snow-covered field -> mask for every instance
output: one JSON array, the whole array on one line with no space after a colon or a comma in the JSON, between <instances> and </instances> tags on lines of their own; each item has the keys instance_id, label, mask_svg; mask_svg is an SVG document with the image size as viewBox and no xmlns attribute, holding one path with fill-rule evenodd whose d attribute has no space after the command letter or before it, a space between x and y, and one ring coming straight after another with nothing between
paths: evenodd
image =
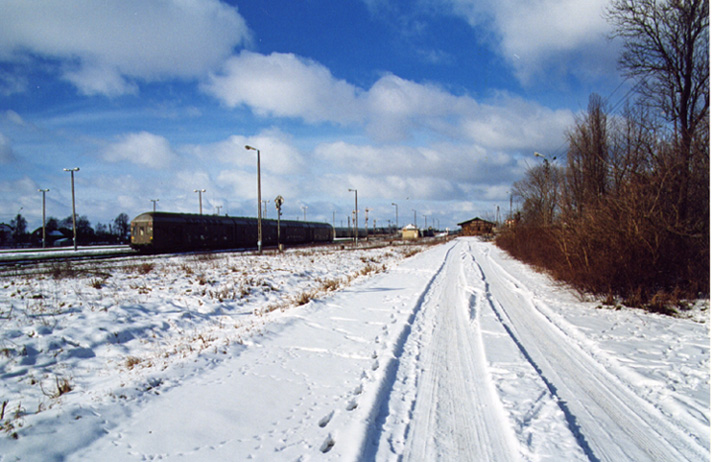
<instances>
[{"instance_id":1,"label":"snow-covered field","mask_svg":"<svg viewBox=\"0 0 712 462\"><path fill-rule=\"evenodd\" d=\"M415 254L411 245L368 250L310 249L263 256L234 253L135 260L61 268L47 275L0 278L0 401L3 405L0 460L76 461L193 460L568 460L710 460L709 304L699 305L691 318L679 319L627 309L602 309L506 256L493 245L470 238L460 238Z\"/></svg>"}]
</instances>

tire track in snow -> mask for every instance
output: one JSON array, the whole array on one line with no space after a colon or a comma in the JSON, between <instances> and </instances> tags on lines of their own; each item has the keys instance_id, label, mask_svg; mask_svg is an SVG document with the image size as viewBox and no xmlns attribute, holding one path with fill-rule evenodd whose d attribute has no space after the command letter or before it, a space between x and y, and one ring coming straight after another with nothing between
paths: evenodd
<instances>
[{"instance_id":1,"label":"tire track in snow","mask_svg":"<svg viewBox=\"0 0 712 462\"><path fill-rule=\"evenodd\" d=\"M373 428L359 460L388 459L396 457L400 460L466 460L511 461L519 458L518 444L509 426L487 369L481 335L473 327L470 321L471 295L466 289L465 263L466 255L463 242L456 241L449 247L441 265L423 292L407 326L400 338L387 380L381 387L382 392L376 402Z\"/></svg>"},{"instance_id":2,"label":"tire track in snow","mask_svg":"<svg viewBox=\"0 0 712 462\"><path fill-rule=\"evenodd\" d=\"M663 416L660 411L638 397L617 378L607 371L560 329L538 311L537 306L540 301L510 274L476 246L476 259L484 277L491 307L510 336L547 385L551 393L555 396L582 448L591 461L648 460L652 461L709 460L709 453Z\"/></svg>"},{"instance_id":3,"label":"tire track in snow","mask_svg":"<svg viewBox=\"0 0 712 462\"><path fill-rule=\"evenodd\" d=\"M424 369L418 383L418 391L412 414L413 418L407 438L408 442L404 456L405 460L468 460L511 461L519 458L516 441L510 427L506 424L503 410L487 368L483 342L477 323L471 324L470 319L473 301L471 295L465 290L468 286L467 255L462 241L457 242L458 255L447 258L445 270L438 283L434 285L427 308L436 312L435 324L432 337L423 352L422 365Z\"/></svg>"},{"instance_id":4,"label":"tire track in snow","mask_svg":"<svg viewBox=\"0 0 712 462\"><path fill-rule=\"evenodd\" d=\"M372 423L369 427L362 443L357 460L374 460L379 448L379 443L385 432L386 421L391 413L389 402L392 397L401 363L404 357L408 355L406 351L406 345L412 333L414 326L423 306L425 300L435 281L442 272L451 249L448 249L443 261L428 282L418 298L410 315L393 348L393 356L386 365L384 373L385 377L379 387L375 401L369 416L368 421Z\"/></svg>"}]
</instances>

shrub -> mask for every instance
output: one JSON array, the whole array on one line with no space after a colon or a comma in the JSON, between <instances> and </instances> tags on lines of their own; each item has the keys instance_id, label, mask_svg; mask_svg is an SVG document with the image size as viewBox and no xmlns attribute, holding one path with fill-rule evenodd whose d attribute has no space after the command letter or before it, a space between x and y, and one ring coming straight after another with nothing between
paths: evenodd
<instances>
[{"instance_id":1,"label":"shrub","mask_svg":"<svg viewBox=\"0 0 712 462\"><path fill-rule=\"evenodd\" d=\"M155 266L155 264L151 262L145 262L141 264L140 264L137 269L138 273L142 275L146 275L152 272Z\"/></svg>"}]
</instances>

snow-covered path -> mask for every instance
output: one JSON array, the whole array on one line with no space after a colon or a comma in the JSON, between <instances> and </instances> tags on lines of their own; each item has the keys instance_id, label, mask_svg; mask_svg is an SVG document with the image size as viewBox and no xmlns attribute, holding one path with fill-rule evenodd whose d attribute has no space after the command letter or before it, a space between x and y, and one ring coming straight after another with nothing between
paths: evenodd
<instances>
[{"instance_id":1,"label":"snow-covered path","mask_svg":"<svg viewBox=\"0 0 712 462\"><path fill-rule=\"evenodd\" d=\"M638 396L647 386L632 382L642 378L621 368L608 368L596 359L596 348L579 330L547 306L547 297L526 287L533 280L521 280L502 265L508 263L498 250L492 257L493 246L461 238L449 247L442 263L422 295L399 356L398 368L385 399L377 404L378 414L361 459L393 460L531 460L650 461L709 460L709 401L697 405L687 402L688 412L681 412L674 406L648 401ZM496 376L498 370L517 369L516 384L507 384ZM507 387L520 387L518 397ZM693 422L692 415L703 417Z\"/></svg>"},{"instance_id":2,"label":"snow-covered path","mask_svg":"<svg viewBox=\"0 0 712 462\"><path fill-rule=\"evenodd\" d=\"M256 331L219 350L147 375L140 389L111 392L114 398L93 394L66 394L63 405L37 415L17 440L0 439L0 460L115 461L164 460L220 460L417 461L425 460L538 461L709 460L709 325L630 310L603 310L577 299L575 295L507 256L491 244L463 237L409 258L393 268L301 306L262 315L255 306Z\"/></svg>"},{"instance_id":3,"label":"snow-covered path","mask_svg":"<svg viewBox=\"0 0 712 462\"><path fill-rule=\"evenodd\" d=\"M470 318L471 292L468 288L472 266L463 261L467 258L462 244L448 247L443 262L423 294L414 326L405 343L397 375L387 405L381 408L381 414L388 414L375 453L379 459L402 454L406 460L470 460L509 461L518 459L517 444L487 369L484 346L479 330L473 326ZM374 455L366 451L364 459L369 459Z\"/></svg>"},{"instance_id":4,"label":"snow-covered path","mask_svg":"<svg viewBox=\"0 0 712 462\"><path fill-rule=\"evenodd\" d=\"M654 405L637 396L631 384L607 370L571 337L569 325L563 329L546 316L550 311L546 305L501 266L488 257L488 249L479 252L475 264L482 270L482 278L487 288L486 294L490 306L513 340L546 383L550 392L557 397L571 429L589 459L595 461L648 460L652 461L671 460L703 460L709 457L709 441L703 433L703 445L686 434L685 430L665 416Z\"/></svg>"}]
</instances>

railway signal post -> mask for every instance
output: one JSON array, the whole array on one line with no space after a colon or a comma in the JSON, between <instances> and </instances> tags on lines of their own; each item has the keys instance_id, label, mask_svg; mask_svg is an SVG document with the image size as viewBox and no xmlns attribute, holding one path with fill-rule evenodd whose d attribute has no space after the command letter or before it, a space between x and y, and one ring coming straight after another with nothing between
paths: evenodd
<instances>
[{"instance_id":1,"label":"railway signal post","mask_svg":"<svg viewBox=\"0 0 712 462\"><path fill-rule=\"evenodd\" d=\"M282 251L282 246L280 240L280 232L281 224L280 226L281 214L281 208L284 202L284 198L279 194L275 199L275 203L277 211L277 218L278 216L277 225L277 239L278 251Z\"/></svg>"}]
</instances>

